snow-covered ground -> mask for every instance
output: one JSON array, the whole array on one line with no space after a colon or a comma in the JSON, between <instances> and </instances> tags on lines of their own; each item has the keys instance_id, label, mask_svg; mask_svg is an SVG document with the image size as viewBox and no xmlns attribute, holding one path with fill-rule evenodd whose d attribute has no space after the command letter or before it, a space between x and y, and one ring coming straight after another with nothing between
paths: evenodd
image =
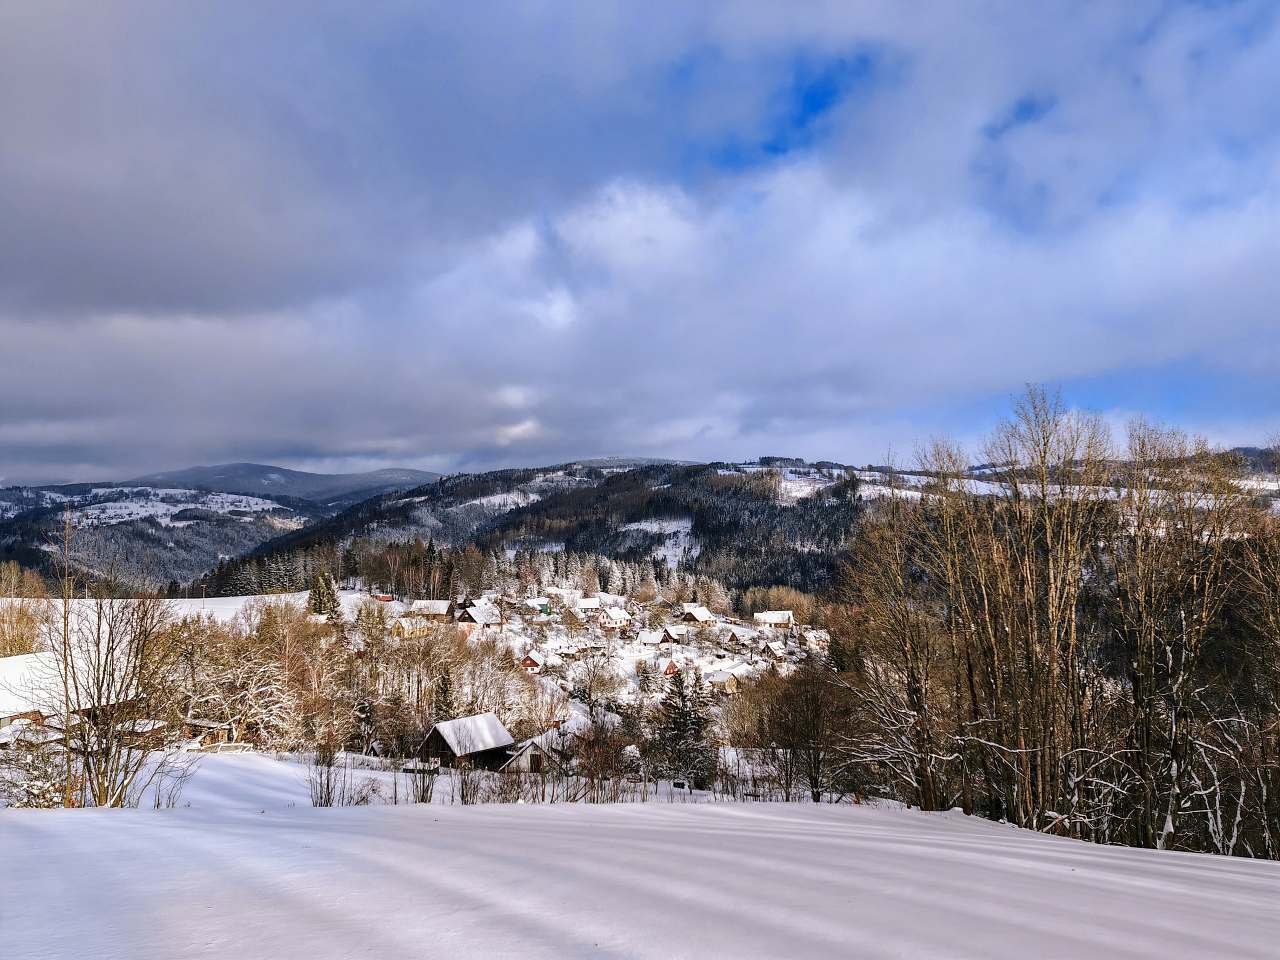
<instances>
[{"instance_id":1,"label":"snow-covered ground","mask_svg":"<svg viewBox=\"0 0 1280 960\"><path fill-rule=\"evenodd\" d=\"M664 540L652 550L652 556L663 560L669 568L673 569L686 557L696 557L700 551L700 544L692 532L692 520L688 518L677 518L673 519L651 519L627 523L619 528L619 532L638 531L661 536Z\"/></svg>"},{"instance_id":2,"label":"snow-covered ground","mask_svg":"<svg viewBox=\"0 0 1280 960\"><path fill-rule=\"evenodd\" d=\"M1274 958L1280 938L1280 864L1095 846L1047 837L960 815L865 807L764 804L685 804L306 807L305 787L285 789L272 759L218 757L223 777L191 788L191 809L119 811L6 811L0 816L0 954L7 958L170 960L174 958L324 958L557 957L1161 958Z\"/></svg>"},{"instance_id":3,"label":"snow-covered ground","mask_svg":"<svg viewBox=\"0 0 1280 960\"><path fill-rule=\"evenodd\" d=\"M244 515L274 512L293 513L291 509L266 499L247 495L202 491L180 488L141 487L96 487L87 492L70 496L52 491L18 488L8 494L0 493L0 520L36 506L45 507L63 503L71 507L78 522L94 526L102 526L150 518L166 526L183 526L191 521L173 519L174 515L186 510L197 509L225 515Z\"/></svg>"}]
</instances>

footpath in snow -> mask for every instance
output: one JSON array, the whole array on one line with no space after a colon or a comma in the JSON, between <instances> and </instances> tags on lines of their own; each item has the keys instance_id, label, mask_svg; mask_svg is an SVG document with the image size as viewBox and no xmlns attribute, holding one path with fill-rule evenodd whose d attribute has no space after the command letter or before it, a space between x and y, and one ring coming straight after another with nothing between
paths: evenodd
<instances>
[{"instance_id":1,"label":"footpath in snow","mask_svg":"<svg viewBox=\"0 0 1280 960\"><path fill-rule=\"evenodd\" d=\"M393 806L329 809L284 806L264 768L262 782L232 803L159 811L7 811L0 815L0 955L7 960L38 958L169 960L176 958L322 958L597 957L1119 958L1271 958L1280 946L1280 864L1094 846L1030 833L959 815L859 807L658 803L609 806Z\"/></svg>"}]
</instances>

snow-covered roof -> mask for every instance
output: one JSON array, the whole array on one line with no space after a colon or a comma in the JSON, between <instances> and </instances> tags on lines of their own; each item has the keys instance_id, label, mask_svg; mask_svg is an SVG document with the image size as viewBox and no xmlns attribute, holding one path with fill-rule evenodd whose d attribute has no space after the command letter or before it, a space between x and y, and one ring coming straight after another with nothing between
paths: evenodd
<instances>
[{"instance_id":1,"label":"snow-covered roof","mask_svg":"<svg viewBox=\"0 0 1280 960\"><path fill-rule=\"evenodd\" d=\"M534 598L529 598L524 600L524 604L530 608L539 610L550 605L550 599L543 597L536 597Z\"/></svg>"},{"instance_id":2,"label":"snow-covered roof","mask_svg":"<svg viewBox=\"0 0 1280 960\"><path fill-rule=\"evenodd\" d=\"M640 630L637 638L640 643L646 645L656 645L661 643L663 635L662 630Z\"/></svg>"},{"instance_id":3,"label":"snow-covered roof","mask_svg":"<svg viewBox=\"0 0 1280 960\"><path fill-rule=\"evenodd\" d=\"M602 616L612 623L617 624L624 624L628 622L632 619L631 615L626 610L619 607L611 607L604 610Z\"/></svg>"},{"instance_id":4,"label":"snow-covered roof","mask_svg":"<svg viewBox=\"0 0 1280 960\"><path fill-rule=\"evenodd\" d=\"M683 612L685 615L693 617L697 622L702 623L714 622L715 618L709 609L703 605L691 604L685 604Z\"/></svg>"},{"instance_id":5,"label":"snow-covered roof","mask_svg":"<svg viewBox=\"0 0 1280 960\"><path fill-rule=\"evenodd\" d=\"M487 602L477 602L465 610L465 615L476 623L483 625L493 625L501 622L501 612L494 606Z\"/></svg>"},{"instance_id":6,"label":"snow-covered roof","mask_svg":"<svg viewBox=\"0 0 1280 960\"><path fill-rule=\"evenodd\" d=\"M509 746L515 742L513 737L493 712L480 714L437 723L433 729L438 730L455 755L463 756L487 750Z\"/></svg>"},{"instance_id":7,"label":"snow-covered roof","mask_svg":"<svg viewBox=\"0 0 1280 960\"><path fill-rule=\"evenodd\" d=\"M441 616L446 615L450 612L452 602L448 600L428 599L413 600L409 605L408 610L412 613Z\"/></svg>"},{"instance_id":8,"label":"snow-covered roof","mask_svg":"<svg viewBox=\"0 0 1280 960\"><path fill-rule=\"evenodd\" d=\"M754 618L755 622L760 624L772 626L779 625L789 625L795 622L794 613L790 610L772 610L755 613Z\"/></svg>"},{"instance_id":9,"label":"snow-covered roof","mask_svg":"<svg viewBox=\"0 0 1280 960\"><path fill-rule=\"evenodd\" d=\"M0 717L6 717L37 710L50 699L57 684L58 672L56 659L52 653L37 653L0 658Z\"/></svg>"},{"instance_id":10,"label":"snow-covered roof","mask_svg":"<svg viewBox=\"0 0 1280 960\"><path fill-rule=\"evenodd\" d=\"M598 597L584 597L577 600L575 605L578 610L591 610L600 609L602 600Z\"/></svg>"},{"instance_id":11,"label":"snow-covered roof","mask_svg":"<svg viewBox=\"0 0 1280 960\"><path fill-rule=\"evenodd\" d=\"M533 661L536 665L541 666L545 664L546 658L544 654L537 650L530 650L525 654L525 658Z\"/></svg>"}]
</instances>

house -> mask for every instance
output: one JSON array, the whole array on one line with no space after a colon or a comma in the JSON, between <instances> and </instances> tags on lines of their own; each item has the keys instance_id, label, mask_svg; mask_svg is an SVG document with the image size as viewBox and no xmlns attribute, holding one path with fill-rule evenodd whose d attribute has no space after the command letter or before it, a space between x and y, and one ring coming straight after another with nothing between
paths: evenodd
<instances>
[{"instance_id":1,"label":"house","mask_svg":"<svg viewBox=\"0 0 1280 960\"><path fill-rule=\"evenodd\" d=\"M371 593L370 595L373 600L381 602L390 602L394 601L394 595L387 593Z\"/></svg>"},{"instance_id":2,"label":"house","mask_svg":"<svg viewBox=\"0 0 1280 960\"><path fill-rule=\"evenodd\" d=\"M411 601L406 610L406 616L418 617L436 621L447 621L452 618L454 611L453 601L446 599L442 600L434 599L421 599Z\"/></svg>"},{"instance_id":3,"label":"house","mask_svg":"<svg viewBox=\"0 0 1280 960\"><path fill-rule=\"evenodd\" d=\"M498 772L515 772L539 775L564 766L547 740L548 734L557 732L548 730L548 733L522 742L508 752L508 759L498 768Z\"/></svg>"},{"instance_id":4,"label":"house","mask_svg":"<svg viewBox=\"0 0 1280 960\"><path fill-rule=\"evenodd\" d=\"M494 713L489 712L436 723L427 736L424 751L427 759L438 761L441 766L454 766L460 763L482 769L498 769L509 761L507 749L515 743L514 738Z\"/></svg>"},{"instance_id":5,"label":"house","mask_svg":"<svg viewBox=\"0 0 1280 960\"><path fill-rule=\"evenodd\" d=\"M547 659L543 654L536 650L531 650L520 660L520 664L529 674L537 674L541 672L546 665Z\"/></svg>"},{"instance_id":6,"label":"house","mask_svg":"<svg viewBox=\"0 0 1280 960\"><path fill-rule=\"evenodd\" d=\"M787 654L786 646L783 642L776 640L772 640L763 644L760 651L763 656L778 660L785 659Z\"/></svg>"},{"instance_id":7,"label":"house","mask_svg":"<svg viewBox=\"0 0 1280 960\"><path fill-rule=\"evenodd\" d=\"M680 615L680 620L685 623L701 625L714 623L716 618L707 607L698 604L686 603L682 605L682 611Z\"/></svg>"},{"instance_id":8,"label":"house","mask_svg":"<svg viewBox=\"0 0 1280 960\"><path fill-rule=\"evenodd\" d=\"M754 622L758 627L771 628L784 628L788 629L796 625L795 617L791 610L771 610L754 614Z\"/></svg>"},{"instance_id":9,"label":"house","mask_svg":"<svg viewBox=\"0 0 1280 960\"><path fill-rule=\"evenodd\" d=\"M497 607L487 601L479 601L464 609L458 616L458 623L469 623L484 627L497 625L502 622L502 616Z\"/></svg>"},{"instance_id":10,"label":"house","mask_svg":"<svg viewBox=\"0 0 1280 960\"><path fill-rule=\"evenodd\" d=\"M645 646L658 646L663 640L664 632L660 630L641 630L636 637L639 643Z\"/></svg>"},{"instance_id":11,"label":"house","mask_svg":"<svg viewBox=\"0 0 1280 960\"><path fill-rule=\"evenodd\" d=\"M757 631L742 625L730 625L729 631L734 640L742 644L746 644L756 639L757 635Z\"/></svg>"},{"instance_id":12,"label":"house","mask_svg":"<svg viewBox=\"0 0 1280 960\"><path fill-rule=\"evenodd\" d=\"M655 662L655 670L659 675L669 677L674 675L680 672L680 666L673 658L661 658Z\"/></svg>"},{"instance_id":13,"label":"house","mask_svg":"<svg viewBox=\"0 0 1280 960\"><path fill-rule=\"evenodd\" d=\"M610 607L602 610L599 619L600 626L607 630L620 630L626 627L632 620L631 614L621 607Z\"/></svg>"},{"instance_id":14,"label":"house","mask_svg":"<svg viewBox=\"0 0 1280 960\"><path fill-rule=\"evenodd\" d=\"M830 648L830 636L827 630L803 630L802 638L807 649L814 654L821 656L828 656Z\"/></svg>"},{"instance_id":15,"label":"house","mask_svg":"<svg viewBox=\"0 0 1280 960\"><path fill-rule=\"evenodd\" d=\"M738 688L738 677L728 670L718 670L706 675L706 681L712 688L727 695L732 695L736 693Z\"/></svg>"},{"instance_id":16,"label":"house","mask_svg":"<svg viewBox=\"0 0 1280 960\"><path fill-rule=\"evenodd\" d=\"M551 611L551 603L549 599L544 597L527 598L523 601L525 606L538 614L545 615L549 615Z\"/></svg>"},{"instance_id":17,"label":"house","mask_svg":"<svg viewBox=\"0 0 1280 960\"><path fill-rule=\"evenodd\" d=\"M602 600L598 597L583 597L574 602L574 609L581 614L589 612L599 611L602 606Z\"/></svg>"},{"instance_id":18,"label":"house","mask_svg":"<svg viewBox=\"0 0 1280 960\"><path fill-rule=\"evenodd\" d=\"M406 617L398 617L391 621L390 628L391 636L398 640L403 640L424 635L429 631L429 621L420 617Z\"/></svg>"},{"instance_id":19,"label":"house","mask_svg":"<svg viewBox=\"0 0 1280 960\"><path fill-rule=\"evenodd\" d=\"M688 637L688 626L681 624L669 624L663 627L664 642L673 643L682 643Z\"/></svg>"}]
</instances>

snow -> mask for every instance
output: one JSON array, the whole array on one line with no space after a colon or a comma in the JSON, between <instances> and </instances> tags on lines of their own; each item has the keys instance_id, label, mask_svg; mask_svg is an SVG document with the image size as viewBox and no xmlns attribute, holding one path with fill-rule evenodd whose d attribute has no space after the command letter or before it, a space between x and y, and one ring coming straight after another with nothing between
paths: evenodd
<instances>
[{"instance_id":1,"label":"snow","mask_svg":"<svg viewBox=\"0 0 1280 960\"><path fill-rule=\"evenodd\" d=\"M41 691L48 687L51 679L57 676L57 662L50 653L34 653L0 658L0 718L11 717L37 709L45 703Z\"/></svg>"},{"instance_id":2,"label":"snow","mask_svg":"<svg viewBox=\"0 0 1280 960\"><path fill-rule=\"evenodd\" d=\"M689 517L676 519L649 519L627 523L619 528L619 532L636 531L660 536L664 539L651 550L651 555L664 561L669 568L675 569L686 554L692 558L697 556L702 546L692 532L692 521Z\"/></svg>"},{"instance_id":3,"label":"snow","mask_svg":"<svg viewBox=\"0 0 1280 960\"><path fill-rule=\"evenodd\" d=\"M541 499L541 495L523 490L516 490L509 492L499 493L481 497L458 504L454 509L477 506L495 510L506 511L529 505Z\"/></svg>"},{"instance_id":4,"label":"snow","mask_svg":"<svg viewBox=\"0 0 1280 960\"><path fill-rule=\"evenodd\" d=\"M827 957L1142 958L1273 957L1280 928L1275 902L1280 864L1198 855L1102 847L1031 833L960 815L829 805L647 803L616 805L385 806L326 809L286 806L257 775L257 758L245 757L239 769L244 794L262 797L262 806L123 811L6 811L0 818L0 920L6 957L81 960L267 957L305 960L443 957Z\"/></svg>"},{"instance_id":5,"label":"snow","mask_svg":"<svg viewBox=\"0 0 1280 960\"><path fill-rule=\"evenodd\" d=\"M515 740L493 711L480 714L436 723L434 729L438 731L456 755L463 756L478 752L512 745Z\"/></svg>"}]
</instances>

